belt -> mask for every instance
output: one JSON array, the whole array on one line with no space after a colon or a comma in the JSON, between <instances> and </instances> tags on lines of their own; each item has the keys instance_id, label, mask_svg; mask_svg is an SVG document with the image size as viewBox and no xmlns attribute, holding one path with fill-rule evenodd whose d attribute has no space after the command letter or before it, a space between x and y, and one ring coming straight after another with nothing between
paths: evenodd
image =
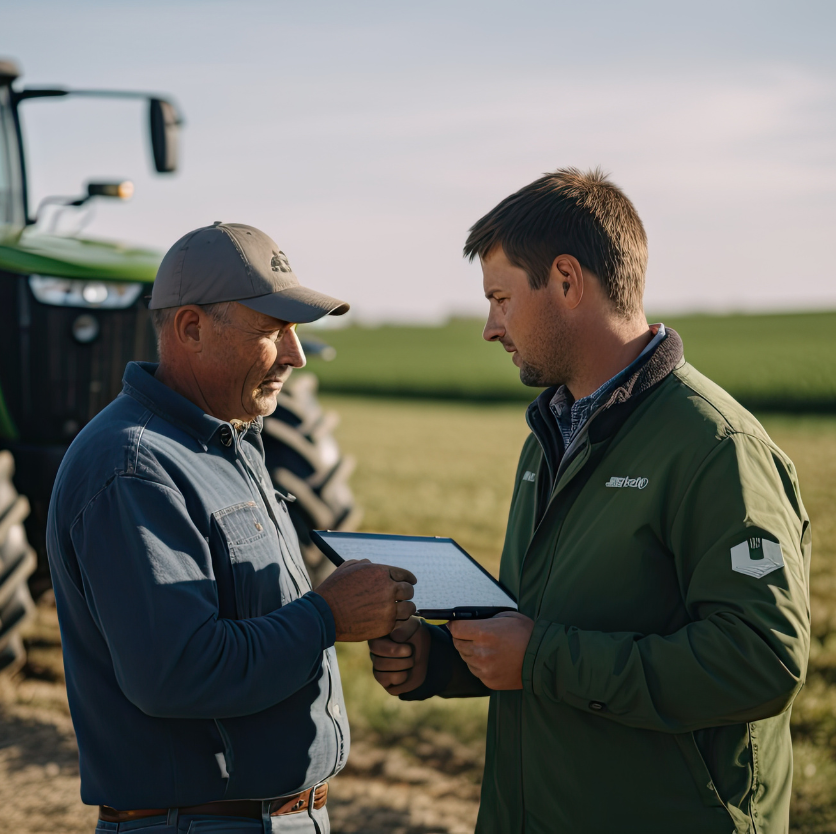
<instances>
[{"instance_id":1,"label":"belt","mask_svg":"<svg viewBox=\"0 0 836 834\"><path fill-rule=\"evenodd\" d=\"M180 807L176 810L182 815L203 815L244 817L254 819L261 819L263 814L263 803L258 800L222 800L199 805ZM312 805L317 810L325 806L328 792L328 783L323 783L310 789L291 795L269 800L269 816L276 816L299 813L308 809ZM148 817L168 814L169 809L145 809L120 811L102 804L99 808L99 819L108 822L119 823Z\"/></svg>"}]
</instances>

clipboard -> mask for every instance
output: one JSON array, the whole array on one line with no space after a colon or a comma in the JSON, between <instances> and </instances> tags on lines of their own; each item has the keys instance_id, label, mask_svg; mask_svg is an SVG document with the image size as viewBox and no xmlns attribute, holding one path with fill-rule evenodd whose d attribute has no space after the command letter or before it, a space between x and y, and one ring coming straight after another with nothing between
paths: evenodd
<instances>
[{"instance_id":1,"label":"clipboard","mask_svg":"<svg viewBox=\"0 0 836 834\"><path fill-rule=\"evenodd\" d=\"M457 543L451 538L328 531L311 531L312 540L337 567L350 559L369 559L372 563L385 564L410 570L418 579L414 599L418 616L432 620L479 619L489 618L503 611L517 611L517 605L512 595Z\"/></svg>"}]
</instances>

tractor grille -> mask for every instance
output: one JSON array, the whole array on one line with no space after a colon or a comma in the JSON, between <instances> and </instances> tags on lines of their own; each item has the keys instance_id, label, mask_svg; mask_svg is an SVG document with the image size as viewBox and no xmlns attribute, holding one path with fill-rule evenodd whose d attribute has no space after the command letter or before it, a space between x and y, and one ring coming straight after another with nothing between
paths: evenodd
<instances>
[{"instance_id":1,"label":"tractor grille","mask_svg":"<svg viewBox=\"0 0 836 834\"><path fill-rule=\"evenodd\" d=\"M136 359L153 360L156 355L156 346L146 302L141 296L132 307L122 310L87 309L51 306L38 302L31 293L26 277L0 273L0 389L22 441L37 444L66 443L121 391L123 373L127 362ZM72 334L73 324L80 315L93 316L100 332L89 344L80 344Z\"/></svg>"}]
</instances>

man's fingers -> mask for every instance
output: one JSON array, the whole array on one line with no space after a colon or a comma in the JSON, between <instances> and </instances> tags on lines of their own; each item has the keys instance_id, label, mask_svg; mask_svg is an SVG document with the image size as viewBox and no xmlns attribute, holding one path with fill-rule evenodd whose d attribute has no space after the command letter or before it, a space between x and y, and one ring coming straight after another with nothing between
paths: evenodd
<instances>
[{"instance_id":1,"label":"man's fingers","mask_svg":"<svg viewBox=\"0 0 836 834\"><path fill-rule=\"evenodd\" d=\"M414 667L414 660L413 656L396 658L376 656L372 652L371 657L374 670L385 672L394 672L407 671Z\"/></svg>"},{"instance_id":2,"label":"man's fingers","mask_svg":"<svg viewBox=\"0 0 836 834\"><path fill-rule=\"evenodd\" d=\"M389 574L391 579L397 582L406 582L413 585L417 583L416 577L409 571L400 567L389 566Z\"/></svg>"},{"instance_id":3,"label":"man's fingers","mask_svg":"<svg viewBox=\"0 0 836 834\"><path fill-rule=\"evenodd\" d=\"M404 621L410 619L415 614L416 608L413 602L409 601L403 601L395 603L396 613L396 621Z\"/></svg>"},{"instance_id":4,"label":"man's fingers","mask_svg":"<svg viewBox=\"0 0 836 834\"><path fill-rule=\"evenodd\" d=\"M375 655L382 657L394 657L401 658L413 656L414 651L413 647L410 643L402 642L396 642L388 637L382 637L368 641L370 652Z\"/></svg>"},{"instance_id":5,"label":"man's fingers","mask_svg":"<svg viewBox=\"0 0 836 834\"><path fill-rule=\"evenodd\" d=\"M389 689L393 687L398 686L406 682L408 678L408 672L380 672L376 670L373 670L373 675L375 678L384 688Z\"/></svg>"},{"instance_id":6,"label":"man's fingers","mask_svg":"<svg viewBox=\"0 0 836 834\"><path fill-rule=\"evenodd\" d=\"M447 627L454 638L461 640L473 640L484 634L485 630L484 623L490 621L458 620L453 620L447 623Z\"/></svg>"},{"instance_id":7,"label":"man's fingers","mask_svg":"<svg viewBox=\"0 0 836 834\"><path fill-rule=\"evenodd\" d=\"M410 639L421 626L421 620L416 617L411 617L407 620L397 621L395 627L389 636L390 640L400 643L404 642Z\"/></svg>"},{"instance_id":8,"label":"man's fingers","mask_svg":"<svg viewBox=\"0 0 836 834\"><path fill-rule=\"evenodd\" d=\"M395 586L395 599L399 601L408 600L412 599L414 596L414 585L407 582L398 582Z\"/></svg>"},{"instance_id":9,"label":"man's fingers","mask_svg":"<svg viewBox=\"0 0 836 834\"><path fill-rule=\"evenodd\" d=\"M474 646L472 641L462 641L455 638L453 640L454 646L459 653L464 658L472 657L474 653Z\"/></svg>"}]
</instances>

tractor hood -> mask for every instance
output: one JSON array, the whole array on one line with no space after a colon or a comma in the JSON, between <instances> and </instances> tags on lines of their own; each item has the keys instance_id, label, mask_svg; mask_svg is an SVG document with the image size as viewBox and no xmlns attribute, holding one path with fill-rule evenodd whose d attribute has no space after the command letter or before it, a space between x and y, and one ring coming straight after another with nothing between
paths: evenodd
<instances>
[{"instance_id":1,"label":"tractor hood","mask_svg":"<svg viewBox=\"0 0 836 834\"><path fill-rule=\"evenodd\" d=\"M34 274L67 278L91 279L153 283L163 253L117 242L47 235L25 230L23 232L0 238L0 270L27 275Z\"/></svg>"}]
</instances>

